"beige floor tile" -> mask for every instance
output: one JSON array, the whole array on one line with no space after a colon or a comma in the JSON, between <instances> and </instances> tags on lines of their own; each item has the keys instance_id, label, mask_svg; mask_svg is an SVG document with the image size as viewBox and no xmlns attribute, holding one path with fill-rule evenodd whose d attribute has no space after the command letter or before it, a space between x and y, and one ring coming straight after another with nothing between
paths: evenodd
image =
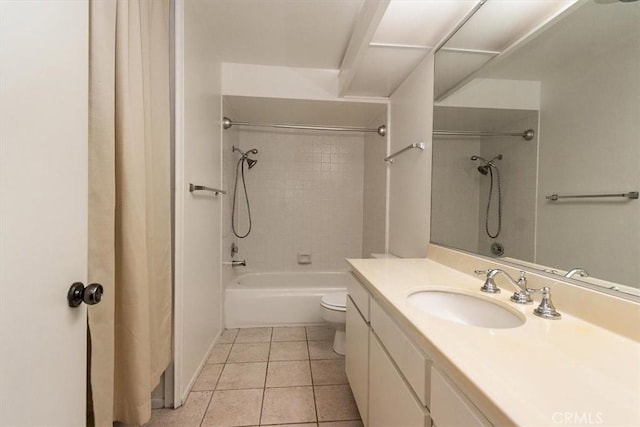
<instances>
[{"instance_id":1,"label":"beige floor tile","mask_svg":"<svg viewBox=\"0 0 640 427\"><path fill-rule=\"evenodd\" d=\"M226 363L254 362L268 361L270 344L268 343L255 343L239 344L237 343L233 345Z\"/></svg>"},{"instance_id":2,"label":"beige floor tile","mask_svg":"<svg viewBox=\"0 0 640 427\"><path fill-rule=\"evenodd\" d=\"M233 343L235 340L238 333L238 329L229 329L224 331L218 339L216 344L222 344Z\"/></svg>"},{"instance_id":3,"label":"beige floor tile","mask_svg":"<svg viewBox=\"0 0 640 427\"><path fill-rule=\"evenodd\" d=\"M302 361L292 361L270 362L268 367L267 376L266 387L280 387L299 386L312 385L310 368L308 360Z\"/></svg>"},{"instance_id":4,"label":"beige floor tile","mask_svg":"<svg viewBox=\"0 0 640 427\"><path fill-rule=\"evenodd\" d=\"M334 336L335 330L333 327L326 325L319 326L306 326L307 339L310 341L319 341L332 340Z\"/></svg>"},{"instance_id":5,"label":"beige floor tile","mask_svg":"<svg viewBox=\"0 0 640 427\"><path fill-rule=\"evenodd\" d=\"M269 361L280 361L303 360L309 360L309 355L306 341L297 341L295 342L275 342L271 343L271 348L269 356Z\"/></svg>"},{"instance_id":6,"label":"beige floor tile","mask_svg":"<svg viewBox=\"0 0 640 427\"><path fill-rule=\"evenodd\" d=\"M240 329L236 338L235 343L255 343L270 342L271 340L272 328L248 328L244 329Z\"/></svg>"},{"instance_id":7,"label":"beige floor tile","mask_svg":"<svg viewBox=\"0 0 640 427\"><path fill-rule=\"evenodd\" d=\"M331 386L314 386L317 411L319 421L335 421L358 420L360 417L352 394L349 385L333 385Z\"/></svg>"},{"instance_id":8,"label":"beige floor tile","mask_svg":"<svg viewBox=\"0 0 640 427\"><path fill-rule=\"evenodd\" d=\"M310 359L314 360L331 359L339 359L345 357L338 354L333 351L333 341L309 341L308 343Z\"/></svg>"},{"instance_id":9,"label":"beige floor tile","mask_svg":"<svg viewBox=\"0 0 640 427\"><path fill-rule=\"evenodd\" d=\"M312 376L314 385L335 385L348 384L348 382L345 371L345 359L334 359L332 360L312 360L311 363Z\"/></svg>"},{"instance_id":10,"label":"beige floor tile","mask_svg":"<svg viewBox=\"0 0 640 427\"><path fill-rule=\"evenodd\" d=\"M316 416L312 387L288 387L284 388L266 388L265 392L262 413L261 424L274 424L297 423L316 422Z\"/></svg>"},{"instance_id":11,"label":"beige floor tile","mask_svg":"<svg viewBox=\"0 0 640 427\"><path fill-rule=\"evenodd\" d=\"M207 362L210 364L225 363L230 352L232 344L216 344L212 350L212 351Z\"/></svg>"},{"instance_id":12,"label":"beige floor tile","mask_svg":"<svg viewBox=\"0 0 640 427\"><path fill-rule=\"evenodd\" d=\"M361 420L357 420L353 421L347 421L327 422L319 423L319 427L363 427L363 424Z\"/></svg>"},{"instance_id":13,"label":"beige floor tile","mask_svg":"<svg viewBox=\"0 0 640 427\"><path fill-rule=\"evenodd\" d=\"M153 410L151 420L143 426L148 427L171 427L175 426L194 427L199 426L202 420L213 393L210 390L205 392L194 392L190 393L188 398L184 405L177 409L163 409Z\"/></svg>"},{"instance_id":14,"label":"beige floor tile","mask_svg":"<svg viewBox=\"0 0 640 427\"><path fill-rule=\"evenodd\" d=\"M252 389L263 388L265 384L266 371L267 367L267 362L255 362L251 363L229 363L225 365L217 385L216 390L245 389Z\"/></svg>"},{"instance_id":15,"label":"beige floor tile","mask_svg":"<svg viewBox=\"0 0 640 427\"><path fill-rule=\"evenodd\" d=\"M305 341L306 339L305 327L283 327L279 328L273 328L272 341Z\"/></svg>"},{"instance_id":16,"label":"beige floor tile","mask_svg":"<svg viewBox=\"0 0 640 427\"><path fill-rule=\"evenodd\" d=\"M220 364L209 364L205 365L201 372L192 389L194 391L199 391L214 390L219 377L221 372L224 365Z\"/></svg>"},{"instance_id":17,"label":"beige floor tile","mask_svg":"<svg viewBox=\"0 0 640 427\"><path fill-rule=\"evenodd\" d=\"M203 427L211 427L224 426L228 427L241 426L258 425L259 423L263 394L263 389L255 389L251 390L233 390L215 391L214 393L202 424Z\"/></svg>"}]
</instances>

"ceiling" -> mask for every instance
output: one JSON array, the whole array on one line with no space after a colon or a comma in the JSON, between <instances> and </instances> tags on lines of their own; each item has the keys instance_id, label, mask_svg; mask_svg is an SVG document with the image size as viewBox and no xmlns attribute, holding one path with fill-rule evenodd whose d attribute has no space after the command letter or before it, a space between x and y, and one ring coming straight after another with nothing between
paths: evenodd
<instances>
[{"instance_id":1,"label":"ceiling","mask_svg":"<svg viewBox=\"0 0 640 427\"><path fill-rule=\"evenodd\" d=\"M308 68L339 69L356 21L364 0L216 0L216 11L213 26L213 34L216 40L225 41L218 46L223 62Z\"/></svg>"},{"instance_id":2,"label":"ceiling","mask_svg":"<svg viewBox=\"0 0 640 427\"><path fill-rule=\"evenodd\" d=\"M212 23L213 35L217 41L222 62L340 70L340 96L389 97L420 61L429 53L477 6L479 0L215 0L215 16ZM491 17L475 29L466 28L456 34L454 48L489 50L487 60L499 53L523 36L562 4L575 0L542 1L538 0L488 0L478 13Z\"/></svg>"}]
</instances>

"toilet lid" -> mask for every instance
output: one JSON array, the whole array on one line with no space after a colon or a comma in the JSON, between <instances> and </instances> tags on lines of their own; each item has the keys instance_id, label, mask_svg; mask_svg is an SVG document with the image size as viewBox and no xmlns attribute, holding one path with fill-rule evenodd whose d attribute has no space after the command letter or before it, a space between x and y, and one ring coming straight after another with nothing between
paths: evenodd
<instances>
[{"instance_id":1,"label":"toilet lid","mask_svg":"<svg viewBox=\"0 0 640 427\"><path fill-rule=\"evenodd\" d=\"M326 308L334 310L345 311L346 309L346 299L347 295L345 291L340 293L336 293L328 294L323 296L321 301L321 305Z\"/></svg>"}]
</instances>

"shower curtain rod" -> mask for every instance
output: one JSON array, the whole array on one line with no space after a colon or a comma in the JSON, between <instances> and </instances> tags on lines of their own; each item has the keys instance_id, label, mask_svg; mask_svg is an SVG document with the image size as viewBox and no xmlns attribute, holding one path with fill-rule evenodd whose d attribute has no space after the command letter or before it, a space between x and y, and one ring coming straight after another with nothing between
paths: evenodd
<instances>
[{"instance_id":1,"label":"shower curtain rod","mask_svg":"<svg viewBox=\"0 0 640 427\"><path fill-rule=\"evenodd\" d=\"M234 125L243 126L264 127L311 130L332 131L363 132L374 132L381 136L386 136L386 125L382 125L377 128L343 127L327 126L305 125L284 124L272 123L257 123L238 121L233 121L227 117L223 117L223 129L229 129Z\"/></svg>"},{"instance_id":2,"label":"shower curtain rod","mask_svg":"<svg viewBox=\"0 0 640 427\"><path fill-rule=\"evenodd\" d=\"M535 135L535 131L532 129L528 129L523 132L518 133L504 132L488 132L466 131L442 130L434 130L433 133L434 135L445 136L517 136L521 137L527 141L529 141L533 139Z\"/></svg>"}]
</instances>

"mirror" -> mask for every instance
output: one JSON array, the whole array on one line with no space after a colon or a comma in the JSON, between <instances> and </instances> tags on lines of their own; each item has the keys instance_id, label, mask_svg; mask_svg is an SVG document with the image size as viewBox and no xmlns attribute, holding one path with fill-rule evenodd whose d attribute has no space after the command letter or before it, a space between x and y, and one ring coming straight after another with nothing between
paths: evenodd
<instances>
[{"instance_id":1,"label":"mirror","mask_svg":"<svg viewBox=\"0 0 640 427\"><path fill-rule=\"evenodd\" d=\"M526 37L498 51L464 46L464 40L483 40L484 32L469 38L469 27L482 21L487 2L436 54L433 156L431 242L564 275L574 270L571 278L626 294L640 295L640 200L636 199L640 186L640 2L611 0L588 0L575 3Z\"/></svg>"}]
</instances>

